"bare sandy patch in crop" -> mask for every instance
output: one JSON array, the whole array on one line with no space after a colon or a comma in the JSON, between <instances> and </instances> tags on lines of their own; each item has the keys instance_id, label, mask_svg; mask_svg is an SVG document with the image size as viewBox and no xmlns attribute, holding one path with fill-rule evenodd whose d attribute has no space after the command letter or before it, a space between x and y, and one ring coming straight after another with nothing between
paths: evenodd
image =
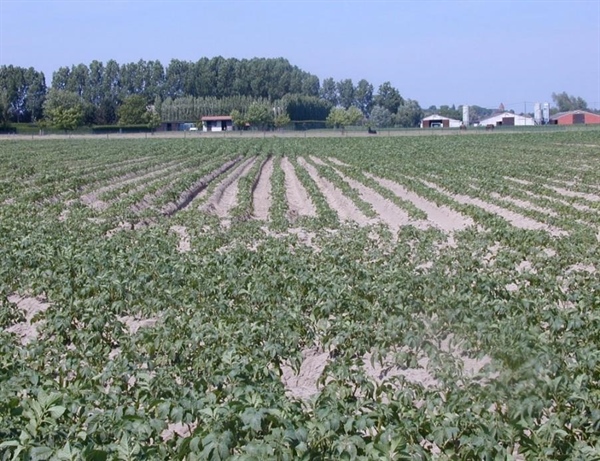
<instances>
[{"instance_id":1,"label":"bare sandy patch in crop","mask_svg":"<svg viewBox=\"0 0 600 461\"><path fill-rule=\"evenodd\" d=\"M513 204L521 208L542 213L555 218L559 214L552 210L538 206L530 202L512 197L507 196L503 196L497 193L493 193L489 195L496 199L509 203Z\"/></svg>"},{"instance_id":2,"label":"bare sandy patch in crop","mask_svg":"<svg viewBox=\"0 0 600 461\"><path fill-rule=\"evenodd\" d=\"M512 177L504 176L503 178L510 181L517 183L521 185L532 185L533 183L529 181Z\"/></svg>"},{"instance_id":3,"label":"bare sandy patch in crop","mask_svg":"<svg viewBox=\"0 0 600 461\"><path fill-rule=\"evenodd\" d=\"M522 192L531 197L537 199L544 199L554 203L558 203L567 206L571 207L579 211L593 211L593 209L586 205L576 203L572 203L568 201L548 196L541 196L530 191L523 190Z\"/></svg>"},{"instance_id":4,"label":"bare sandy patch in crop","mask_svg":"<svg viewBox=\"0 0 600 461\"><path fill-rule=\"evenodd\" d=\"M159 319L158 317L145 318L147 319L132 316L121 316L117 318L119 321L127 326L129 334L133 335L137 333L139 329L155 326Z\"/></svg>"},{"instance_id":5,"label":"bare sandy patch in crop","mask_svg":"<svg viewBox=\"0 0 600 461\"><path fill-rule=\"evenodd\" d=\"M550 189L565 197L577 198L581 198L593 202L600 202L600 196L593 194L586 193L574 191L555 186L545 185L545 187Z\"/></svg>"},{"instance_id":6,"label":"bare sandy patch in crop","mask_svg":"<svg viewBox=\"0 0 600 461\"><path fill-rule=\"evenodd\" d=\"M329 353L315 348L302 350L302 362L297 374L288 362L281 365L282 374L281 379L289 394L297 398L306 399L318 394L320 390L317 384L322 375L325 368L330 361L334 360ZM434 387L440 384L430 370L431 358L422 352L417 360L417 367L408 367L400 366L395 362L393 353L387 354L381 361L373 360L371 354L367 353L362 358L362 367L365 373L379 384L388 379L396 377L402 377L408 382L426 387ZM452 343L454 336L449 334L439 345L439 353L447 354L460 365L462 378L471 378L483 371L484 367L492 363L492 359L487 355L477 358L468 357L460 343L456 344ZM486 378L494 378L497 374L488 374ZM404 346L402 350L409 351Z\"/></svg>"},{"instance_id":7,"label":"bare sandy patch in crop","mask_svg":"<svg viewBox=\"0 0 600 461\"><path fill-rule=\"evenodd\" d=\"M256 161L255 156L248 159L241 164L217 186L212 195L204 206L202 210L213 213L222 219L229 218L230 211L234 208L237 203L238 188L239 180L243 177L247 175Z\"/></svg>"},{"instance_id":8,"label":"bare sandy patch in crop","mask_svg":"<svg viewBox=\"0 0 600 461\"><path fill-rule=\"evenodd\" d=\"M328 204L337 214L340 221L353 221L362 227L372 222L358 208L351 199L345 196L336 186L326 179L319 176L317 169L302 158L298 158L298 163L305 168L318 187L325 197Z\"/></svg>"},{"instance_id":9,"label":"bare sandy patch in crop","mask_svg":"<svg viewBox=\"0 0 600 461\"><path fill-rule=\"evenodd\" d=\"M407 212L402 209L395 204L372 189L366 186L358 181L346 176L334 167L334 171L351 187L359 192L361 199L370 204L375 212L378 214L380 220L386 224L393 232L397 232L401 227L410 223L410 218Z\"/></svg>"},{"instance_id":10,"label":"bare sandy patch in crop","mask_svg":"<svg viewBox=\"0 0 600 461\"><path fill-rule=\"evenodd\" d=\"M447 233L451 233L468 228L474 224L471 218L465 216L460 213L445 206L440 206L424 198L393 181L383 178L377 177L366 172L365 175L373 179L381 185L392 192L401 199L408 201L427 214L427 219L431 224Z\"/></svg>"},{"instance_id":11,"label":"bare sandy patch in crop","mask_svg":"<svg viewBox=\"0 0 600 461\"><path fill-rule=\"evenodd\" d=\"M281 167L284 172L285 178L286 199L288 206L289 214L288 219L292 220L296 217L301 216L317 217L316 208L306 190L297 177L294 167L286 157L281 158Z\"/></svg>"},{"instance_id":12,"label":"bare sandy patch in crop","mask_svg":"<svg viewBox=\"0 0 600 461\"><path fill-rule=\"evenodd\" d=\"M178 422L168 424L167 428L162 431L160 435L164 443L174 438L176 435L181 438L185 438L190 437L196 428L198 424L197 422L189 423Z\"/></svg>"},{"instance_id":13,"label":"bare sandy patch in crop","mask_svg":"<svg viewBox=\"0 0 600 461\"><path fill-rule=\"evenodd\" d=\"M175 161L173 162L169 162L148 173L144 174L135 173L127 174L117 178L109 184L85 194L80 197L81 202L97 210L104 210L110 205L99 198L102 194L136 182L156 177L164 174L172 169L180 167L184 162Z\"/></svg>"},{"instance_id":14,"label":"bare sandy patch in crop","mask_svg":"<svg viewBox=\"0 0 600 461\"><path fill-rule=\"evenodd\" d=\"M424 180L420 180L423 184L462 204L473 205L483 209L488 212L495 214L505 219L517 228L532 230L542 230L547 232L553 236L565 236L569 234L565 231L558 228L532 219L512 211L484 201L480 199L464 195L453 194L434 184Z\"/></svg>"},{"instance_id":15,"label":"bare sandy patch in crop","mask_svg":"<svg viewBox=\"0 0 600 461\"><path fill-rule=\"evenodd\" d=\"M269 216L269 211L272 203L271 188L271 178L274 168L274 161L271 156L264 164L261 169L260 174L253 193L253 207L254 217L257 219L267 221Z\"/></svg>"},{"instance_id":16,"label":"bare sandy patch in crop","mask_svg":"<svg viewBox=\"0 0 600 461\"><path fill-rule=\"evenodd\" d=\"M292 367L288 364L282 364L281 367L282 374L281 379L288 392L293 396L299 398L306 399L311 397L319 392L317 383L329 359L329 353L321 351L315 348L303 350L302 354L303 360L298 373L295 373Z\"/></svg>"},{"instance_id":17,"label":"bare sandy patch in crop","mask_svg":"<svg viewBox=\"0 0 600 461\"><path fill-rule=\"evenodd\" d=\"M178 251L181 253L189 252L191 250L191 246L190 237L186 227L185 226L175 225L176 226L171 226L170 230L177 234L179 236Z\"/></svg>"},{"instance_id":18,"label":"bare sandy patch in crop","mask_svg":"<svg viewBox=\"0 0 600 461\"><path fill-rule=\"evenodd\" d=\"M7 332L12 333L18 336L22 345L26 345L36 339L38 335L37 327L40 325L41 321L34 321L34 317L38 314L45 312L50 306L51 304L32 297L24 297L14 294L9 296L8 297L8 301L17 305L17 308L21 310L25 317L25 321L14 324L6 329Z\"/></svg>"},{"instance_id":19,"label":"bare sandy patch in crop","mask_svg":"<svg viewBox=\"0 0 600 461\"><path fill-rule=\"evenodd\" d=\"M161 211L162 214L166 216L171 216L175 213L190 206L193 202L200 194L213 180L233 167L243 158L239 156L227 162L196 181L187 189L182 192L176 200L165 205Z\"/></svg>"},{"instance_id":20,"label":"bare sandy patch in crop","mask_svg":"<svg viewBox=\"0 0 600 461\"><path fill-rule=\"evenodd\" d=\"M330 157L326 158L332 163L333 163L339 166L346 167L350 167L350 165L341 161L338 159L334 157Z\"/></svg>"}]
</instances>

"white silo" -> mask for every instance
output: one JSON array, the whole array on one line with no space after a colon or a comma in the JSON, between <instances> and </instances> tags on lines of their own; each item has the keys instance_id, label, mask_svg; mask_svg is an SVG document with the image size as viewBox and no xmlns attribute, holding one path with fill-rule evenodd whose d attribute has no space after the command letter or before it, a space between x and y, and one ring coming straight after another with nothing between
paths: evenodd
<instances>
[{"instance_id":1,"label":"white silo","mask_svg":"<svg viewBox=\"0 0 600 461\"><path fill-rule=\"evenodd\" d=\"M462 108L462 119L463 123L465 126L469 126L469 109L470 109L468 105L463 105Z\"/></svg>"},{"instance_id":2,"label":"white silo","mask_svg":"<svg viewBox=\"0 0 600 461\"><path fill-rule=\"evenodd\" d=\"M543 123L544 124L548 124L550 120L550 110L549 103L545 102L547 103L543 103L542 115Z\"/></svg>"},{"instance_id":3,"label":"white silo","mask_svg":"<svg viewBox=\"0 0 600 461\"><path fill-rule=\"evenodd\" d=\"M536 125L541 125L543 121L542 116L542 108L540 103L536 102L535 104L534 102L534 121Z\"/></svg>"}]
</instances>

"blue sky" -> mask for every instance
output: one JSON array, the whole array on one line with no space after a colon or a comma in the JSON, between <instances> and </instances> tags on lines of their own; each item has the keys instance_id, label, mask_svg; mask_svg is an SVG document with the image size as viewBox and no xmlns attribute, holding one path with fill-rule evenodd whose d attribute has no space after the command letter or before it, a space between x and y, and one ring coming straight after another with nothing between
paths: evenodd
<instances>
[{"instance_id":1,"label":"blue sky","mask_svg":"<svg viewBox=\"0 0 600 461\"><path fill-rule=\"evenodd\" d=\"M591 107L600 108L600 0L442 1L320 1L298 0L247 1L77 0L0 0L0 65L32 66L44 72L49 85L53 72L62 66L114 59L121 64L141 60L160 60L165 66L173 59L195 61L202 57L281 57L321 78L367 80L377 86L389 80L405 98L415 99L425 108L431 105L473 104L493 108L502 102L508 109L532 111L533 102L551 102L551 92L565 92L585 98Z\"/></svg>"}]
</instances>

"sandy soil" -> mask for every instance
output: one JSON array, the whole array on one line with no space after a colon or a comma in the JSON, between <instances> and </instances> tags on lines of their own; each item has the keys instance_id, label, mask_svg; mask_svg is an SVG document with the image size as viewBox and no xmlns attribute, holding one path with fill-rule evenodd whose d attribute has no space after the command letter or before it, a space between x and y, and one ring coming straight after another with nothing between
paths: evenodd
<instances>
[{"instance_id":1,"label":"sandy soil","mask_svg":"<svg viewBox=\"0 0 600 461\"><path fill-rule=\"evenodd\" d=\"M328 363L332 360L329 353L321 351L316 348L310 348L302 351L303 361L297 374L293 370L289 364L282 364L282 382L291 396L303 399L309 399L320 392L317 383ZM371 354L365 354L362 359L362 366L366 374L379 384L389 378L402 376L406 381L428 387L434 387L439 384L438 380L434 377L428 369L431 358L426 355L421 355L417 361L418 367L414 368L403 368L396 365L393 358L393 354L389 354L381 363L375 362L371 365ZM469 378L481 372L484 367L492 363L492 358L486 355L478 359L467 357L459 344L450 345L454 339L454 335L449 335L440 345L440 352L447 353L462 364L462 376Z\"/></svg>"},{"instance_id":2,"label":"sandy soil","mask_svg":"<svg viewBox=\"0 0 600 461\"><path fill-rule=\"evenodd\" d=\"M269 216L269 211L272 203L271 190L271 178L273 171L274 160L271 156L261 168L260 175L253 194L253 205L254 217L257 219L267 221Z\"/></svg>"},{"instance_id":3,"label":"sandy soil","mask_svg":"<svg viewBox=\"0 0 600 461\"><path fill-rule=\"evenodd\" d=\"M110 204L99 199L103 193L111 191L129 184L163 175L170 170L180 167L184 162L176 162L170 162L161 166L157 169L144 174L135 173L127 174L117 178L112 182L106 186L97 189L85 194L80 197L81 202L97 210L105 210Z\"/></svg>"},{"instance_id":4,"label":"sandy soil","mask_svg":"<svg viewBox=\"0 0 600 461\"><path fill-rule=\"evenodd\" d=\"M507 202L528 210L535 211L545 214L549 216L558 216L558 213L552 210L538 206L532 203L527 201L506 196L502 196L497 193L492 193L491 196L502 201Z\"/></svg>"},{"instance_id":5,"label":"sandy soil","mask_svg":"<svg viewBox=\"0 0 600 461\"><path fill-rule=\"evenodd\" d=\"M238 185L240 178L246 176L256 161L255 157L248 159L241 164L224 179L215 190L202 209L213 213L223 219L229 217L230 210L234 208L237 203Z\"/></svg>"},{"instance_id":6,"label":"sandy soil","mask_svg":"<svg viewBox=\"0 0 600 461\"><path fill-rule=\"evenodd\" d=\"M558 228L532 219L512 211L484 201L480 199L464 195L455 194L451 194L435 184L421 179L422 183L431 188L462 204L473 205L500 216L505 219L517 228L532 230L543 230L554 236L567 236L567 232Z\"/></svg>"},{"instance_id":7,"label":"sandy soil","mask_svg":"<svg viewBox=\"0 0 600 461\"><path fill-rule=\"evenodd\" d=\"M353 221L357 223L361 226L365 226L371 222L356 206L352 200L347 197L333 184L325 178L320 177L315 167L302 158L298 158L298 163L305 168L318 187L325 197L329 206L336 212L340 221Z\"/></svg>"},{"instance_id":8,"label":"sandy soil","mask_svg":"<svg viewBox=\"0 0 600 461\"><path fill-rule=\"evenodd\" d=\"M155 326L159 319L160 318L156 317L145 319L139 318L132 316L120 316L122 317L117 317L119 321L125 324L128 328L129 334L133 335L136 334L139 329L144 328Z\"/></svg>"},{"instance_id":9,"label":"sandy soil","mask_svg":"<svg viewBox=\"0 0 600 461\"><path fill-rule=\"evenodd\" d=\"M529 181L511 177L505 176L503 178L510 181L523 185L532 185L533 183Z\"/></svg>"},{"instance_id":10,"label":"sandy soil","mask_svg":"<svg viewBox=\"0 0 600 461\"><path fill-rule=\"evenodd\" d=\"M552 190L565 197L580 198L593 202L600 202L600 196L593 194L578 192L554 186L545 185L544 187L548 188Z\"/></svg>"},{"instance_id":11,"label":"sandy soil","mask_svg":"<svg viewBox=\"0 0 600 461\"><path fill-rule=\"evenodd\" d=\"M294 167L286 157L281 158L281 167L285 176L285 180L286 198L288 206L288 218L290 221L294 221L296 217L302 216L315 217L317 216L316 208L306 190L297 177L295 172Z\"/></svg>"},{"instance_id":12,"label":"sandy soil","mask_svg":"<svg viewBox=\"0 0 600 461\"><path fill-rule=\"evenodd\" d=\"M176 226L171 226L170 230L179 236L178 251L181 253L189 252L191 250L191 246L190 237L186 227L185 226L175 225Z\"/></svg>"},{"instance_id":13,"label":"sandy soil","mask_svg":"<svg viewBox=\"0 0 600 461\"><path fill-rule=\"evenodd\" d=\"M390 190L401 199L409 201L419 209L423 211L427 214L427 219L431 224L447 233L450 233L462 230L473 225L472 219L446 206L440 206L424 198L393 181L375 176L368 173L364 173L369 177L375 180L382 186Z\"/></svg>"},{"instance_id":14,"label":"sandy soil","mask_svg":"<svg viewBox=\"0 0 600 461\"><path fill-rule=\"evenodd\" d=\"M530 191L522 190L522 192L529 196L533 198L540 199L545 199L552 202L557 203L574 208L580 211L592 211L592 208L586 205L576 203L572 203L568 201L559 199L554 197L545 196L541 196Z\"/></svg>"},{"instance_id":15,"label":"sandy soil","mask_svg":"<svg viewBox=\"0 0 600 461\"><path fill-rule=\"evenodd\" d=\"M238 157L225 163L215 170L199 179L186 190L182 192L177 200L164 206L160 213L166 216L170 216L179 211L188 207L208 185L211 182L216 178L230 169L238 163L243 158L239 155Z\"/></svg>"},{"instance_id":16,"label":"sandy soil","mask_svg":"<svg viewBox=\"0 0 600 461\"><path fill-rule=\"evenodd\" d=\"M344 175L342 172L334 168L337 174L354 189L358 191L361 199L370 204L380 218L393 232L397 232L401 227L409 224L410 218L407 212L372 189L357 181Z\"/></svg>"},{"instance_id":17,"label":"sandy soil","mask_svg":"<svg viewBox=\"0 0 600 461\"><path fill-rule=\"evenodd\" d=\"M326 158L332 163L333 163L339 166L346 167L350 167L350 165L343 162L339 160L334 157L330 157Z\"/></svg>"},{"instance_id":18,"label":"sandy soil","mask_svg":"<svg viewBox=\"0 0 600 461\"><path fill-rule=\"evenodd\" d=\"M44 312L50 307L50 303L44 302L32 297L24 297L14 294L9 296L8 297L8 301L17 305L17 306L23 313L25 317L25 321L13 325L6 329L7 332L12 333L18 336L22 345L26 345L36 339L38 335L37 328L43 321L34 322L33 320L36 315Z\"/></svg>"}]
</instances>

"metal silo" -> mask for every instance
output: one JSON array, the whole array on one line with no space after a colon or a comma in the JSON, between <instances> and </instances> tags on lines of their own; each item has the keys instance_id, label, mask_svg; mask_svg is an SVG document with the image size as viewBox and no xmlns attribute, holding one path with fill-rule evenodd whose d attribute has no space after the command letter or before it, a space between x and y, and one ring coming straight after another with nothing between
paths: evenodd
<instances>
[{"instance_id":1,"label":"metal silo","mask_svg":"<svg viewBox=\"0 0 600 461\"><path fill-rule=\"evenodd\" d=\"M543 121L542 114L542 108L540 103L536 102L535 104L534 102L534 121L536 125L541 125Z\"/></svg>"},{"instance_id":2,"label":"metal silo","mask_svg":"<svg viewBox=\"0 0 600 461\"><path fill-rule=\"evenodd\" d=\"M543 120L543 124L548 124L550 120L550 110L549 103L543 103L542 116Z\"/></svg>"},{"instance_id":3,"label":"metal silo","mask_svg":"<svg viewBox=\"0 0 600 461\"><path fill-rule=\"evenodd\" d=\"M462 108L462 119L463 123L465 126L469 126L469 106L467 105L463 105Z\"/></svg>"}]
</instances>

